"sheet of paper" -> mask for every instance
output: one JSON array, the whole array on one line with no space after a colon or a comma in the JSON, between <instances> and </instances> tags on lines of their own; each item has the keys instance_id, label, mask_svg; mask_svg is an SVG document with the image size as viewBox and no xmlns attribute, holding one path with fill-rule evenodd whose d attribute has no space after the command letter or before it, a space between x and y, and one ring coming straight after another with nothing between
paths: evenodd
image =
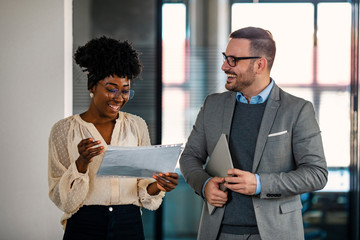
<instances>
[{"instance_id":1,"label":"sheet of paper","mask_svg":"<svg viewBox=\"0 0 360 240\"><path fill-rule=\"evenodd\" d=\"M182 149L182 144L173 144L169 145L155 145L151 146L129 147L109 146L106 152L103 160L97 174L101 176L120 176L144 178L152 178L153 174L159 172L174 172L177 163Z\"/></svg>"}]
</instances>

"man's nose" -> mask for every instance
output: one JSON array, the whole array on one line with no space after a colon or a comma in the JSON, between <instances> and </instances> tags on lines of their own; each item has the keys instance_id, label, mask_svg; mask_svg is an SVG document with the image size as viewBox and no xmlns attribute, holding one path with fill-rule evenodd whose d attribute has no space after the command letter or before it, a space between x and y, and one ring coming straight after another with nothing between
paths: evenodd
<instances>
[{"instance_id":1,"label":"man's nose","mask_svg":"<svg viewBox=\"0 0 360 240\"><path fill-rule=\"evenodd\" d=\"M221 67L221 70L224 71L228 70L230 67L228 63L226 62L228 61L224 61Z\"/></svg>"}]
</instances>

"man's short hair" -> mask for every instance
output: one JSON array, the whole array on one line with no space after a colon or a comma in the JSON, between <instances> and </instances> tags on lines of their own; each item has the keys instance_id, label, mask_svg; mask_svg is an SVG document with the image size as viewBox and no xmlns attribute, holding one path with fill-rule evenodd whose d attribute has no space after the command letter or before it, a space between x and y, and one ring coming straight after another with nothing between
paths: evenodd
<instances>
[{"instance_id":1,"label":"man's short hair","mask_svg":"<svg viewBox=\"0 0 360 240\"><path fill-rule=\"evenodd\" d=\"M276 52L276 47L275 42L270 31L261 28L251 27L247 27L245 28L239 29L231 33L229 36L230 39L246 39L250 40L250 54L262 56L266 58L268 63L268 70L270 71L272 67L274 60Z\"/></svg>"}]
</instances>

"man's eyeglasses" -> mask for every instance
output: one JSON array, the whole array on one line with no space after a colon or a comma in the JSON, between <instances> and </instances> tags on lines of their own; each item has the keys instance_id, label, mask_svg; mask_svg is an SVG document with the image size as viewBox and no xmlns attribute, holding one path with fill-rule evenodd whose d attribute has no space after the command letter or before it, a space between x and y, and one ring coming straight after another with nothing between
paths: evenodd
<instances>
[{"instance_id":1,"label":"man's eyeglasses","mask_svg":"<svg viewBox=\"0 0 360 240\"><path fill-rule=\"evenodd\" d=\"M241 57L227 56L224 51L222 54L223 55L223 59L224 61L226 60L229 66L234 67L236 66L237 62L237 61L241 60L254 59L258 59L262 57L252 56L254 57Z\"/></svg>"},{"instance_id":2,"label":"man's eyeglasses","mask_svg":"<svg viewBox=\"0 0 360 240\"><path fill-rule=\"evenodd\" d=\"M100 83L97 83L100 85L110 94L117 97L121 95L121 96L123 99L127 99L129 100L133 98L134 96L135 91L133 90L121 90L115 87L111 86L105 86Z\"/></svg>"}]
</instances>

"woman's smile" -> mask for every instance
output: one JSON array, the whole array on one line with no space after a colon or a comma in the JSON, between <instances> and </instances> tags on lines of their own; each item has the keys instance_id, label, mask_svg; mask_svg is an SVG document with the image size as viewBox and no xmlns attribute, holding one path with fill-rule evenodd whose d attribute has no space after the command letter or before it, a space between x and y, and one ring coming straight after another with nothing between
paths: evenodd
<instances>
[{"instance_id":1,"label":"woman's smile","mask_svg":"<svg viewBox=\"0 0 360 240\"><path fill-rule=\"evenodd\" d=\"M108 105L113 111L118 112L120 111L121 107L121 105L108 104Z\"/></svg>"}]
</instances>

